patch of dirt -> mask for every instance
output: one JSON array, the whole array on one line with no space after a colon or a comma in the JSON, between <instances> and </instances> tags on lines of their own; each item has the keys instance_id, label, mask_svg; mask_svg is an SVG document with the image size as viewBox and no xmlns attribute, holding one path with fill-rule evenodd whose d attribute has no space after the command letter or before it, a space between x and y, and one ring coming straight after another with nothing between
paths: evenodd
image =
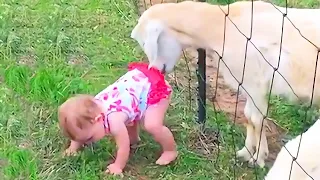
<instances>
[{"instance_id":1,"label":"patch of dirt","mask_svg":"<svg viewBox=\"0 0 320 180\"><path fill-rule=\"evenodd\" d=\"M235 119L235 123L240 125L247 122L243 112L245 104L245 98L241 95L239 95L239 100L236 114L238 116L234 117L235 113L235 109L237 98L237 92L229 88L226 84L222 76L219 74L217 79L217 69L215 61L212 57L208 56L205 58L207 59L206 63L207 67L206 69L207 79L207 98L214 104L217 109L226 113L232 123ZM267 163L273 163L278 153L283 145L281 140L285 134L285 130L276 125L271 119L267 119L264 121L267 125L267 135L269 147L270 154ZM177 2L177 0L139 0L138 9L139 7L140 14L151 5L162 3ZM190 69L191 73L195 73L195 68L197 65L197 59L198 55L196 50L186 49L186 55L189 60L190 58ZM188 85L188 79L184 73L180 72L173 75L169 75L172 82L177 82L177 79L179 79L179 83L184 85ZM199 147L201 147L201 151L204 151L202 143ZM194 87L197 85L196 83L190 86ZM214 98L214 93L216 90L216 95ZM213 135L205 134L210 137ZM210 139L211 144L214 140ZM200 139L197 143L201 143ZM206 151L214 151L212 150L204 150ZM216 83L218 80L217 86L216 88Z\"/></svg>"},{"instance_id":2,"label":"patch of dirt","mask_svg":"<svg viewBox=\"0 0 320 180\"><path fill-rule=\"evenodd\" d=\"M70 55L68 58L68 64L73 65L88 65L88 57L85 55L81 54L77 55L73 54L74 55Z\"/></svg>"},{"instance_id":3,"label":"patch of dirt","mask_svg":"<svg viewBox=\"0 0 320 180\"><path fill-rule=\"evenodd\" d=\"M18 147L22 149L25 149L30 148L31 144L30 142L21 142Z\"/></svg>"},{"instance_id":4,"label":"patch of dirt","mask_svg":"<svg viewBox=\"0 0 320 180\"><path fill-rule=\"evenodd\" d=\"M139 169L138 171L139 168L132 166L131 165L127 172L130 174L132 175L130 176L134 176L138 178L138 180L150 180L150 178L146 176L144 176L138 173Z\"/></svg>"},{"instance_id":5,"label":"patch of dirt","mask_svg":"<svg viewBox=\"0 0 320 180\"><path fill-rule=\"evenodd\" d=\"M36 55L32 54L26 54L28 55L24 55L20 56L18 63L24 65L26 65L30 67L34 67L36 62L36 57L37 59Z\"/></svg>"},{"instance_id":6,"label":"patch of dirt","mask_svg":"<svg viewBox=\"0 0 320 180\"><path fill-rule=\"evenodd\" d=\"M0 159L0 167L3 166L5 166L7 163L7 161Z\"/></svg>"}]
</instances>

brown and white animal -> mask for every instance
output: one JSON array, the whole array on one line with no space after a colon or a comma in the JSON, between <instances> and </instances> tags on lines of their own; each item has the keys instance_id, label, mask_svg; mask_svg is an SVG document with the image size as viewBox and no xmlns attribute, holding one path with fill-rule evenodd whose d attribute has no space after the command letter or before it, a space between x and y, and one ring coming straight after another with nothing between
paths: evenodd
<instances>
[{"instance_id":1,"label":"brown and white animal","mask_svg":"<svg viewBox=\"0 0 320 180\"><path fill-rule=\"evenodd\" d=\"M144 12L133 29L131 35L140 45L148 57L150 64L166 71L171 72L179 59L182 49L189 47L196 48L203 48L213 52L216 51L222 58L224 63L220 62L221 72L225 80L232 88L237 89L240 81L244 78L240 90L247 98L244 113L249 122L246 124L247 134L244 147L236 154L252 164L255 160L260 167L264 166L268 153L268 146L265 132L263 121L263 117L267 115L267 109L268 105L267 94L270 90L274 69L278 70L275 75L271 94L282 95L293 101L297 100L296 94L300 99L310 102L312 91L317 57L319 53L320 41L320 9L304 9L288 8L287 15L298 30L284 17L282 47L280 52L283 13L285 13L287 9L261 1L253 1L252 35L250 37L252 1L235 2L229 6L229 13L225 23L225 15L228 11L228 7L199 2L186 1L179 3L168 3L154 5ZM320 79L318 75L315 81L314 103L318 103L320 99ZM303 38L299 32L311 41L314 45ZM246 47L247 39L251 39L248 45L246 55ZM281 54L279 67L278 67L279 54ZM245 70L243 64L246 56ZM216 54L215 58L220 58ZM320 73L318 69L316 74Z\"/></svg>"}]
</instances>

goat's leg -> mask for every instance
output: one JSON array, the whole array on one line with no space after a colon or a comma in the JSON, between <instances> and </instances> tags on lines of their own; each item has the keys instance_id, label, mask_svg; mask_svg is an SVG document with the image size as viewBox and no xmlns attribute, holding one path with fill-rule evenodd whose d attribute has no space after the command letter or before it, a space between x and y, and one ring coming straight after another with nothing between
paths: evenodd
<instances>
[{"instance_id":1,"label":"goat's leg","mask_svg":"<svg viewBox=\"0 0 320 180\"><path fill-rule=\"evenodd\" d=\"M265 159L267 158L269 153L267 140L266 135L265 126L263 120L264 115L266 115L267 109L267 104L264 98L259 98L261 99L256 98L258 99L255 99L260 110L260 112L256 107L252 113L251 120L254 126L254 129L256 141L256 151L253 157L253 159L252 157L249 162L252 166L256 162L261 168L264 167L265 163Z\"/></svg>"},{"instance_id":2,"label":"goat's leg","mask_svg":"<svg viewBox=\"0 0 320 180\"><path fill-rule=\"evenodd\" d=\"M252 156L253 156L254 150L256 143L256 139L255 134L254 127L250 120L251 119L252 107L252 103L251 99L247 99L246 104L244 109L244 113L247 119L248 119L248 123L246 125L245 123L246 129L246 136L245 145L241 150L237 151L237 157L242 158L246 161L249 161Z\"/></svg>"}]
</instances>

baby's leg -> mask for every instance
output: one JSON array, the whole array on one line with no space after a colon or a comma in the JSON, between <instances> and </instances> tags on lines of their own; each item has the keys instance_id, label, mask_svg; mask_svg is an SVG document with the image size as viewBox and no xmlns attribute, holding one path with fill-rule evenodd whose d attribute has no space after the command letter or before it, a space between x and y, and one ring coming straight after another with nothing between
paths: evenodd
<instances>
[{"instance_id":1,"label":"baby's leg","mask_svg":"<svg viewBox=\"0 0 320 180\"><path fill-rule=\"evenodd\" d=\"M150 133L153 137L162 147L163 152L159 159L156 162L156 164L161 165L166 165L176 159L177 155L176 144L173 135L169 129L163 124L165 114L169 105L169 100L167 99L163 99L156 105L149 106L145 114L144 122L143 122L145 130Z\"/></svg>"},{"instance_id":2,"label":"baby's leg","mask_svg":"<svg viewBox=\"0 0 320 180\"><path fill-rule=\"evenodd\" d=\"M138 143L140 140L138 127L138 123L134 122L133 125L129 126L127 126L127 130L129 135L130 141L130 145L134 145Z\"/></svg>"}]
</instances>

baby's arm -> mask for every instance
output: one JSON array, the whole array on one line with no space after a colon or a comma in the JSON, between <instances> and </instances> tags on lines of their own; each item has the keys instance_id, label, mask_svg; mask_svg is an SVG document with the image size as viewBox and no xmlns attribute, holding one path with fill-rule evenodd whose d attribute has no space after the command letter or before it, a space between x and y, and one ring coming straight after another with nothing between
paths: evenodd
<instances>
[{"instance_id":1,"label":"baby's arm","mask_svg":"<svg viewBox=\"0 0 320 180\"><path fill-rule=\"evenodd\" d=\"M129 158L130 150L130 141L127 129L125 125L125 122L127 118L128 118L126 114L121 112L114 112L116 113L111 113L108 117L108 119L110 127L110 131L113 136L114 136L117 146L117 152L116 159L114 163L109 165L108 168L109 173L114 174L118 174L122 173L123 168L125 167L127 162Z\"/></svg>"}]
</instances>

